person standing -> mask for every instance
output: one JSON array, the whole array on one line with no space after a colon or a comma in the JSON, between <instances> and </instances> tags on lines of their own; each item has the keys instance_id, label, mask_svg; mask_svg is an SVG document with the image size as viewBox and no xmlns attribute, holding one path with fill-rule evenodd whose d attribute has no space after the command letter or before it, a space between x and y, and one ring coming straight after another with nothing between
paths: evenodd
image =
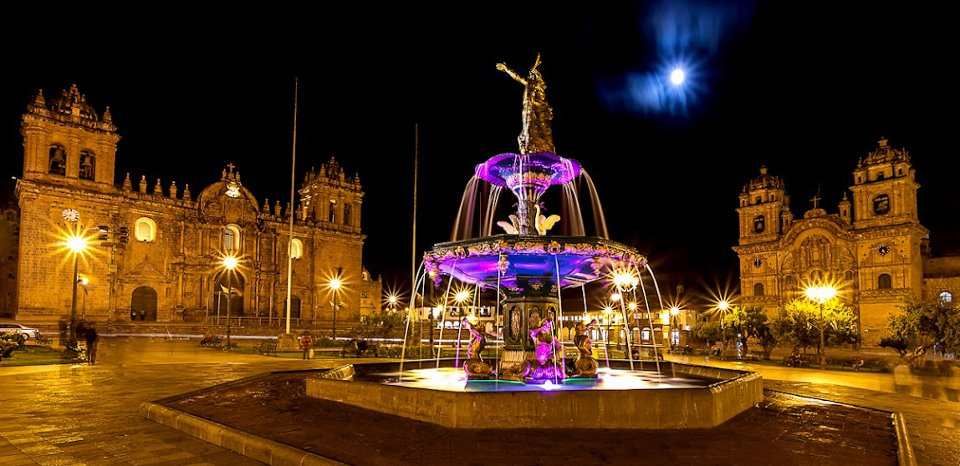
<instances>
[{"instance_id":1,"label":"person standing","mask_svg":"<svg viewBox=\"0 0 960 466\"><path fill-rule=\"evenodd\" d=\"M302 359L305 360L311 359L310 354L312 347L312 337L309 332L304 332L300 338L300 345L303 351Z\"/></svg>"},{"instance_id":2,"label":"person standing","mask_svg":"<svg viewBox=\"0 0 960 466\"><path fill-rule=\"evenodd\" d=\"M98 341L98 334L94 325L91 324L86 327L85 336L87 350L88 362L91 366L95 364L96 360Z\"/></svg>"}]
</instances>

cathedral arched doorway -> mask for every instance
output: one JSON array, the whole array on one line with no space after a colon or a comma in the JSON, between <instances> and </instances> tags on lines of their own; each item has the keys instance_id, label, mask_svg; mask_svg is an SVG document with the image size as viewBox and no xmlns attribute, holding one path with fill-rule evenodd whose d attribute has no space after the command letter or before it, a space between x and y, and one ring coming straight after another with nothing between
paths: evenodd
<instances>
[{"instance_id":1,"label":"cathedral arched doorway","mask_svg":"<svg viewBox=\"0 0 960 466\"><path fill-rule=\"evenodd\" d=\"M131 303L131 320L140 321L157 321L157 293L152 287L146 286L142 286L135 289L132 294Z\"/></svg>"},{"instance_id":2,"label":"cathedral arched doorway","mask_svg":"<svg viewBox=\"0 0 960 466\"><path fill-rule=\"evenodd\" d=\"M212 309L214 314L222 318L228 316L228 305L229 307L229 316L234 317L239 317L244 315L244 291L245 280L241 274L234 272L220 273L216 278L213 289L213 302Z\"/></svg>"}]
</instances>

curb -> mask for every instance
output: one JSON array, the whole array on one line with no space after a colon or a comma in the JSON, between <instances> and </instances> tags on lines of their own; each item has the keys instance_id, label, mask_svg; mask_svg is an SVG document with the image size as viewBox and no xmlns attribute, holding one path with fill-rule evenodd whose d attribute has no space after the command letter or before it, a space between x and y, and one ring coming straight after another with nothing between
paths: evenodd
<instances>
[{"instance_id":1,"label":"curb","mask_svg":"<svg viewBox=\"0 0 960 466\"><path fill-rule=\"evenodd\" d=\"M898 455L898 464L901 466L915 466L918 464L909 437L904 416L896 411L893 415L893 422L897 437Z\"/></svg>"},{"instance_id":2,"label":"curb","mask_svg":"<svg viewBox=\"0 0 960 466\"><path fill-rule=\"evenodd\" d=\"M235 429L221 424L151 402L142 402L139 407L140 413L146 418L212 444L232 451L265 464L277 466L339 466L343 463Z\"/></svg>"}]
</instances>

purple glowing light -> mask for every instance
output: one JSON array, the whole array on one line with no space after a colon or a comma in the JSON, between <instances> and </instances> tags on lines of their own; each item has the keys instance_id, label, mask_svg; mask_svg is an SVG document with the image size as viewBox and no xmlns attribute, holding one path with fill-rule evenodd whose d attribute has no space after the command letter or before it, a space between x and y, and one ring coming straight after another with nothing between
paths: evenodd
<instances>
[{"instance_id":1,"label":"purple glowing light","mask_svg":"<svg viewBox=\"0 0 960 466\"><path fill-rule=\"evenodd\" d=\"M492 157L488 160L476 166L475 173L477 177L497 186L506 187L512 191L524 187L531 186L537 188L541 193L551 186L566 184L580 175L581 169L580 164L575 160L565 158L549 152L528 154L503 153Z\"/></svg>"}]
</instances>

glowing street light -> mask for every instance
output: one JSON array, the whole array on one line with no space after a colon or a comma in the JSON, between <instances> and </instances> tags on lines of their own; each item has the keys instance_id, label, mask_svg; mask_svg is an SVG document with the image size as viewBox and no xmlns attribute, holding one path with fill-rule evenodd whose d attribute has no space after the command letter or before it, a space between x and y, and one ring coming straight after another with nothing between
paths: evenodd
<instances>
[{"instance_id":1,"label":"glowing street light","mask_svg":"<svg viewBox=\"0 0 960 466\"><path fill-rule=\"evenodd\" d=\"M336 273L330 277L328 279L326 286L329 291L333 294L333 300L332 304L333 310L332 337L335 342L336 338L337 313L340 305L339 298L340 291L344 288L344 281L342 275L342 267L338 267Z\"/></svg>"},{"instance_id":2,"label":"glowing street light","mask_svg":"<svg viewBox=\"0 0 960 466\"><path fill-rule=\"evenodd\" d=\"M669 79L672 85L676 87L683 85L686 79L686 73L682 68L678 66L673 68L670 72Z\"/></svg>"},{"instance_id":3,"label":"glowing street light","mask_svg":"<svg viewBox=\"0 0 960 466\"><path fill-rule=\"evenodd\" d=\"M222 256L220 265L227 276L227 310L226 345L227 349L231 348L231 321L230 317L232 293L233 289L233 275L238 267L240 262L239 258L232 254Z\"/></svg>"},{"instance_id":4,"label":"glowing street light","mask_svg":"<svg viewBox=\"0 0 960 466\"><path fill-rule=\"evenodd\" d=\"M825 324L823 314L824 304L834 298L837 294L837 288L828 284L820 284L822 285L807 286L804 291L806 298L819 304L819 311L820 343L818 349L819 361L821 368L825 366Z\"/></svg>"},{"instance_id":5,"label":"glowing street light","mask_svg":"<svg viewBox=\"0 0 960 466\"><path fill-rule=\"evenodd\" d=\"M389 309L394 310L398 306L399 302L399 295L395 292L388 292L386 299L387 304Z\"/></svg>"},{"instance_id":6,"label":"glowing street light","mask_svg":"<svg viewBox=\"0 0 960 466\"><path fill-rule=\"evenodd\" d=\"M68 346L76 347L76 333L77 303L78 286L80 281L79 274L79 258L86 253L89 245L88 239L84 234L84 229L77 224L76 227L70 229L68 233L63 237L62 246L68 254L73 256L73 271L72 294L70 321L68 336ZM78 221L79 217L75 219L68 218L65 214L64 219L68 221Z\"/></svg>"},{"instance_id":7,"label":"glowing street light","mask_svg":"<svg viewBox=\"0 0 960 466\"><path fill-rule=\"evenodd\" d=\"M620 291L629 291L635 288L639 283L639 277L631 270L615 270L612 274L612 284Z\"/></svg>"},{"instance_id":8,"label":"glowing street light","mask_svg":"<svg viewBox=\"0 0 960 466\"><path fill-rule=\"evenodd\" d=\"M622 297L621 293L617 292L615 292L610 295L610 300L613 302L617 302L621 301Z\"/></svg>"},{"instance_id":9,"label":"glowing street light","mask_svg":"<svg viewBox=\"0 0 960 466\"><path fill-rule=\"evenodd\" d=\"M458 305L462 305L464 303L468 301L472 298L472 293L467 287L457 290L454 296L454 300Z\"/></svg>"}]
</instances>

